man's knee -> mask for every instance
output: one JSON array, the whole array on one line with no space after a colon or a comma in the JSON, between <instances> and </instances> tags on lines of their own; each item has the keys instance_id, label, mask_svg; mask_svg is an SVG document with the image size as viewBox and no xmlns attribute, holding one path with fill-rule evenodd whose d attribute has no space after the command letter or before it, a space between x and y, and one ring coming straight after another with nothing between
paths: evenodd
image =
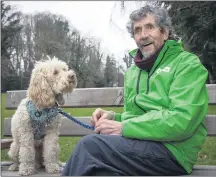
<instances>
[{"instance_id":1,"label":"man's knee","mask_svg":"<svg viewBox=\"0 0 216 177\"><path fill-rule=\"evenodd\" d=\"M98 141L100 138L98 134L89 134L91 135L87 135L82 138L77 145L78 146L83 146L85 148L90 149L97 148L99 141Z\"/></svg>"}]
</instances>

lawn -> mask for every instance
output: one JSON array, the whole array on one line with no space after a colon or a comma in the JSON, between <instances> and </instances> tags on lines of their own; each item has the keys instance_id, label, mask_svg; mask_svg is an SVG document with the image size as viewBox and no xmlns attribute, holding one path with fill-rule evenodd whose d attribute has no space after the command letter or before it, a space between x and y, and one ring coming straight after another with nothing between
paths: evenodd
<instances>
[{"instance_id":1,"label":"lawn","mask_svg":"<svg viewBox=\"0 0 216 177\"><path fill-rule=\"evenodd\" d=\"M198 159L197 164L216 165L216 150L215 152L216 146L216 137L208 137L205 142L202 149L199 154L199 158ZM59 144L60 142L61 151L60 156L60 160L64 162L68 159L73 149L77 143L79 141L80 137L60 137ZM4 118L7 117L11 117L14 112L14 110L6 110L5 107L5 101L6 95L2 93L1 98L1 137L2 139L3 126ZM71 109L66 108L64 111L69 112L74 116L76 117L81 116L90 116L95 109L96 108L81 108ZM2 161L9 160L7 154L7 150L1 150L1 159ZM216 114L216 106L209 106L208 114ZM121 112L123 108L109 108L107 107L104 109L116 111L117 112Z\"/></svg>"}]
</instances>

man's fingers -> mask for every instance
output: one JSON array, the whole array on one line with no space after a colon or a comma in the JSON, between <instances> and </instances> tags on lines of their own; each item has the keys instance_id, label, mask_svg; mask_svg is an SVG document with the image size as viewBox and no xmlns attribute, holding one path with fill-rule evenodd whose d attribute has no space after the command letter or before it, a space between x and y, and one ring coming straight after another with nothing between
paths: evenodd
<instances>
[{"instance_id":1,"label":"man's fingers","mask_svg":"<svg viewBox=\"0 0 216 177\"><path fill-rule=\"evenodd\" d=\"M99 119L100 119L101 114L101 110L102 109L98 108L93 112L91 119L91 124L94 125L95 125L98 120Z\"/></svg>"},{"instance_id":2,"label":"man's fingers","mask_svg":"<svg viewBox=\"0 0 216 177\"><path fill-rule=\"evenodd\" d=\"M97 133L104 134L117 135L121 135L121 130L122 124L118 122L110 120L104 119L100 119L96 122L95 127L95 132Z\"/></svg>"},{"instance_id":3,"label":"man's fingers","mask_svg":"<svg viewBox=\"0 0 216 177\"><path fill-rule=\"evenodd\" d=\"M113 131L113 129L111 129L108 127L102 127L104 128L100 127L98 127L95 129L95 133L100 134L104 134L108 135L111 134L109 135L114 134Z\"/></svg>"},{"instance_id":4,"label":"man's fingers","mask_svg":"<svg viewBox=\"0 0 216 177\"><path fill-rule=\"evenodd\" d=\"M104 119L103 115L97 122L96 121L95 127L98 127L102 125L103 124L108 124L108 121L110 120Z\"/></svg>"},{"instance_id":5,"label":"man's fingers","mask_svg":"<svg viewBox=\"0 0 216 177\"><path fill-rule=\"evenodd\" d=\"M100 127L95 127L95 131L94 129L95 133L99 134L101 129Z\"/></svg>"},{"instance_id":6,"label":"man's fingers","mask_svg":"<svg viewBox=\"0 0 216 177\"><path fill-rule=\"evenodd\" d=\"M101 133L101 132L106 126L106 122L105 124L106 120L107 119L100 119L96 122L95 127L95 132L97 133Z\"/></svg>"},{"instance_id":7,"label":"man's fingers","mask_svg":"<svg viewBox=\"0 0 216 177\"><path fill-rule=\"evenodd\" d=\"M92 119L94 118L91 118L90 123L91 125L95 126L96 122Z\"/></svg>"},{"instance_id":8,"label":"man's fingers","mask_svg":"<svg viewBox=\"0 0 216 177\"><path fill-rule=\"evenodd\" d=\"M90 123L93 125L95 125L97 121L93 116L93 114L90 120Z\"/></svg>"},{"instance_id":9,"label":"man's fingers","mask_svg":"<svg viewBox=\"0 0 216 177\"><path fill-rule=\"evenodd\" d=\"M95 129L95 133L96 133L100 134L98 133L103 134L110 134L112 131L113 130L109 128L111 127L104 125L106 124L101 124L100 126L96 126Z\"/></svg>"},{"instance_id":10,"label":"man's fingers","mask_svg":"<svg viewBox=\"0 0 216 177\"><path fill-rule=\"evenodd\" d=\"M91 120L91 122L95 125L98 120L99 119L95 116L93 116Z\"/></svg>"}]
</instances>

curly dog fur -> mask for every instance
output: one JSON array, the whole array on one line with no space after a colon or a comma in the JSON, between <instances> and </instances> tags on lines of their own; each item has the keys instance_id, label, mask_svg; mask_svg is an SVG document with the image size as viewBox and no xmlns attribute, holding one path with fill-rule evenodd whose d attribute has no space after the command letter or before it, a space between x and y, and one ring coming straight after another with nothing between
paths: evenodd
<instances>
[{"instance_id":1,"label":"curly dog fur","mask_svg":"<svg viewBox=\"0 0 216 177\"><path fill-rule=\"evenodd\" d=\"M58 142L59 138L59 130L62 116L59 114L48 124L46 125L45 132L45 136L39 140L35 140L34 137L33 130L30 118L26 106L27 101L31 100L38 109L50 108L54 106L56 102L61 105L65 104L63 94L72 92L73 88L75 88L77 84L77 80L75 72L73 70L69 70L66 63L54 57L52 59L48 57L48 59L37 62L31 76L30 83L27 92L27 97L22 100L11 120L11 129L13 140L8 155L12 159L13 163L9 168L9 170L19 170L19 175L31 175L35 173L37 169L43 166L48 173L58 173L60 170L60 166L59 162L58 157L60 150Z\"/></svg>"}]
</instances>

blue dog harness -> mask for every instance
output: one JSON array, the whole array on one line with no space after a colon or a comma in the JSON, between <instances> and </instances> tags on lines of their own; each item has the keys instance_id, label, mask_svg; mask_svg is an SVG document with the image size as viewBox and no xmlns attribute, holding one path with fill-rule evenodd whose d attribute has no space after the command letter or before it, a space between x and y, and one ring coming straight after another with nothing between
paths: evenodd
<instances>
[{"instance_id":1,"label":"blue dog harness","mask_svg":"<svg viewBox=\"0 0 216 177\"><path fill-rule=\"evenodd\" d=\"M58 105L56 104L55 106L51 108L47 108L40 110L38 110L35 106L32 101L28 101L26 104L26 106L28 113L29 113L32 126L33 130L34 138L35 140L39 140L43 138L45 134L45 127L57 116L58 112Z\"/></svg>"},{"instance_id":2,"label":"blue dog harness","mask_svg":"<svg viewBox=\"0 0 216 177\"><path fill-rule=\"evenodd\" d=\"M38 110L32 102L33 101L29 101L26 103L26 107L29 114L33 130L34 138L35 140L39 140L43 138L45 135L45 128L57 115L59 113L63 115L69 119L80 125L85 128L89 129L94 130L94 126L91 126L84 123L80 121L75 118L64 112L60 109L58 108L58 104L56 103L54 107L50 108L46 108L41 110Z\"/></svg>"}]
</instances>

